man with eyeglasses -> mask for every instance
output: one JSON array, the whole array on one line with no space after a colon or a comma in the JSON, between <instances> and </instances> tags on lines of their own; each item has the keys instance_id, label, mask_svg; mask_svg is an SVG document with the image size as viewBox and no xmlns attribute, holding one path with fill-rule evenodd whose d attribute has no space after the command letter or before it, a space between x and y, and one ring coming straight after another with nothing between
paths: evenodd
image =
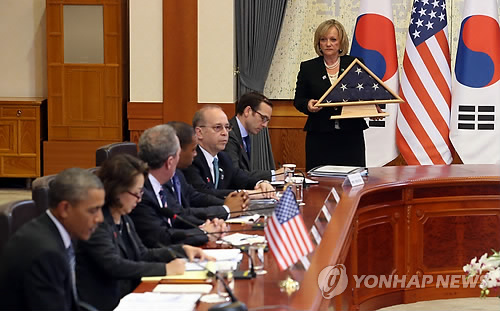
<instances>
[{"instance_id":1,"label":"man with eyeglasses","mask_svg":"<svg viewBox=\"0 0 500 311\"><path fill-rule=\"evenodd\" d=\"M272 170L257 170L252 168L251 153L252 148L258 148L258 146L252 146L251 135L257 135L263 128L268 126L272 112L272 102L265 96L257 92L250 92L241 96L236 105L236 115L228 121L233 129L229 134L229 139L224 151L230 156L234 167L246 171L250 176L271 181L283 179L283 167L276 171Z\"/></svg>"},{"instance_id":2,"label":"man with eyeglasses","mask_svg":"<svg viewBox=\"0 0 500 311\"><path fill-rule=\"evenodd\" d=\"M250 175L243 170L233 167L232 161L228 154L223 151L229 139L229 134L232 128L223 110L219 106L211 105L198 110L193 117L193 125L198 141L197 154L193 161L193 164L183 171L187 181L200 191L212 194L222 198L226 196L234 190L246 189L249 195L257 194L260 197L269 198L274 196L274 189L267 180L263 180L257 177Z\"/></svg>"}]
</instances>

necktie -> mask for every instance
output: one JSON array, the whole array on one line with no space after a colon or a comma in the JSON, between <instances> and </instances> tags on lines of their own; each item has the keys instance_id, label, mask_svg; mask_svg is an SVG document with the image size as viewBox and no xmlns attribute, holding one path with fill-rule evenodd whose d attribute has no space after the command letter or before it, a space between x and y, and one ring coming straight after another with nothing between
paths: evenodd
<instances>
[{"instance_id":1,"label":"necktie","mask_svg":"<svg viewBox=\"0 0 500 311\"><path fill-rule=\"evenodd\" d=\"M76 303L78 303L78 297L76 285L75 264L76 262L74 249L71 243L70 245L67 249L66 247L66 252L68 259L69 266L70 270L71 278L72 293Z\"/></svg>"},{"instance_id":2,"label":"necktie","mask_svg":"<svg viewBox=\"0 0 500 311\"><path fill-rule=\"evenodd\" d=\"M243 137L246 147L246 151L249 159L250 159L251 153L251 149L250 136L248 135L244 137Z\"/></svg>"},{"instance_id":3,"label":"necktie","mask_svg":"<svg viewBox=\"0 0 500 311\"><path fill-rule=\"evenodd\" d=\"M161 208L167 208L167 202L166 193L162 185L162 189L159 192L160 197L162 204ZM169 227L172 227L172 223L170 218L163 217L167 219L167 224L168 222Z\"/></svg>"},{"instance_id":4,"label":"necktie","mask_svg":"<svg viewBox=\"0 0 500 311\"><path fill-rule=\"evenodd\" d=\"M218 187L219 175L219 171L218 158L214 158L213 161L214 178L214 182L215 188L216 190Z\"/></svg>"},{"instance_id":5,"label":"necktie","mask_svg":"<svg viewBox=\"0 0 500 311\"><path fill-rule=\"evenodd\" d=\"M182 205L181 192L181 185L179 179L177 175L174 175L172 179L172 183L174 190L175 194L177 195L178 203Z\"/></svg>"},{"instance_id":6,"label":"necktie","mask_svg":"<svg viewBox=\"0 0 500 311\"><path fill-rule=\"evenodd\" d=\"M165 208L167 207L167 203L166 194L163 188L162 186L162 188L159 192L159 194L162 204L161 208Z\"/></svg>"}]
</instances>

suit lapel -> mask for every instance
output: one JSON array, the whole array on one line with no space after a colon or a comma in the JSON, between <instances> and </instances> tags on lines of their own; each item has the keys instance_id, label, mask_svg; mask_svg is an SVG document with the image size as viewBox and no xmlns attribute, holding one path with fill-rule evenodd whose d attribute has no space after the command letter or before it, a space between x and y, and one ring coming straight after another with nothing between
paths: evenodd
<instances>
[{"instance_id":1,"label":"suit lapel","mask_svg":"<svg viewBox=\"0 0 500 311\"><path fill-rule=\"evenodd\" d=\"M202 151L198 145L197 150L197 155L194 160L193 162L199 167L202 174L202 178L203 178L205 182L211 186L211 188L215 188L215 184L212 177L212 174L209 167L206 159Z\"/></svg>"},{"instance_id":2,"label":"suit lapel","mask_svg":"<svg viewBox=\"0 0 500 311\"><path fill-rule=\"evenodd\" d=\"M240 147L240 153L246 167L250 170L250 159L249 161L248 155L244 146L242 135L235 116L229 121L233 128L233 129L229 134L229 135L235 137Z\"/></svg>"}]
</instances>

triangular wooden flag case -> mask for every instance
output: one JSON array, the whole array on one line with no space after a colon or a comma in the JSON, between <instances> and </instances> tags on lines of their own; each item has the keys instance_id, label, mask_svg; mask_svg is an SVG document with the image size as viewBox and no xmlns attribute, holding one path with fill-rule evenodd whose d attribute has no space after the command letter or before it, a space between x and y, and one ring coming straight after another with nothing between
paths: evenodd
<instances>
[{"instance_id":1,"label":"triangular wooden flag case","mask_svg":"<svg viewBox=\"0 0 500 311\"><path fill-rule=\"evenodd\" d=\"M381 80L365 65L356 58L339 77L329 89L324 93L315 106L322 107L343 107L340 115L331 116L331 119L360 118L369 117L384 117L390 115L385 112L378 112L376 104L386 104L390 103L394 104L403 102L403 100Z\"/></svg>"}]
</instances>

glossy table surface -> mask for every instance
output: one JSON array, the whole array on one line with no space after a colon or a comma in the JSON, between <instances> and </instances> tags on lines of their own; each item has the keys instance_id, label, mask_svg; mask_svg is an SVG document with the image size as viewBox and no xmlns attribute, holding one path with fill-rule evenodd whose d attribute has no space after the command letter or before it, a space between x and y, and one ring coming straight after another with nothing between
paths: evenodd
<instances>
[{"instance_id":1,"label":"glossy table surface","mask_svg":"<svg viewBox=\"0 0 500 311\"><path fill-rule=\"evenodd\" d=\"M365 185L353 188L346 186L342 186L343 178L314 178L321 183L309 186L304 191L305 205L301 206L301 210L306 228L310 229L316 223L322 207L326 206L334 219L342 219L342 223L329 222L322 244L327 241L329 245L319 245L312 254L307 257L311 259L312 266L306 273L300 264L285 271L279 270L271 253L266 253L265 266L267 273L250 280L235 280L234 294L237 298L246 304L249 309L266 306L266 310L287 310L290 305L297 309L311 309L321 297L317 283L317 275L321 268L336 261L346 247L347 241L346 235L361 197L366 194L383 188L402 187L409 184L415 185L422 184L455 182L459 181L472 182L479 180L498 182L500 174L500 165L451 165L449 166L401 166L377 168L369 168L369 177L364 177ZM290 276L301 284L301 288L296 292L290 295L280 289L279 282ZM143 292L152 291L157 282L142 282L134 292ZM338 203L329 195L333 187L341 198ZM196 310L206 310L214 304L199 303ZM246 229L250 226L232 225L229 230ZM247 260L243 259L241 266L242 270L247 268ZM205 247L212 248L217 246L210 243ZM257 234L264 234L262 229ZM318 250L322 253L317 254Z\"/></svg>"}]
</instances>

